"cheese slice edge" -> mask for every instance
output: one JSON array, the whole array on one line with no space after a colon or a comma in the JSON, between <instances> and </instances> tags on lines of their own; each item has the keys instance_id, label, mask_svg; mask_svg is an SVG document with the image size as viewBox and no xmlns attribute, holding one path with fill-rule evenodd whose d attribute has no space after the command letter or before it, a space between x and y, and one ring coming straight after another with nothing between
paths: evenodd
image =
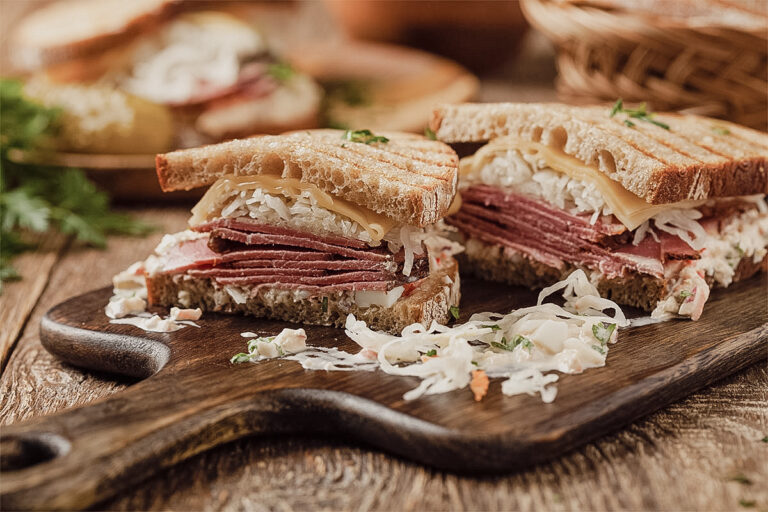
<instances>
[{"instance_id":1,"label":"cheese slice edge","mask_svg":"<svg viewBox=\"0 0 768 512\"><path fill-rule=\"evenodd\" d=\"M351 220L357 223L368 232L373 241L380 241L390 230L396 226L397 222L362 206L332 196L315 185L310 183L302 182L295 178L286 178L270 175L239 176L231 175L225 175L213 184L192 210L192 216L189 221L190 226L197 226L215 218L220 217L222 196L230 194L235 191L253 190L259 188L270 194L296 198L304 192L308 192L316 201L319 206Z\"/></svg>"},{"instance_id":2,"label":"cheese slice edge","mask_svg":"<svg viewBox=\"0 0 768 512\"><path fill-rule=\"evenodd\" d=\"M510 150L516 150L530 154L535 154L544 161L549 168L577 180L594 184L617 219L630 230L634 230L646 221L660 213L672 209L688 209L696 207L706 202L706 200L689 200L673 203L653 205L648 203L596 168L585 164L577 159L560 151L540 143L511 138L498 138L490 142L474 155L462 160L461 170L463 175L478 172L500 154Z\"/></svg>"}]
</instances>

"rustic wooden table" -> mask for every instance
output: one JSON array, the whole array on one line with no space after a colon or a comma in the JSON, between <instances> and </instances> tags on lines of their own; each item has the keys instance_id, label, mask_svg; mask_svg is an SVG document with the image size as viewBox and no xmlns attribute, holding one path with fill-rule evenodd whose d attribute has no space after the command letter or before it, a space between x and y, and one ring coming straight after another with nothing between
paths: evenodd
<instances>
[{"instance_id":1,"label":"rustic wooden table","mask_svg":"<svg viewBox=\"0 0 768 512\"><path fill-rule=\"evenodd\" d=\"M768 424L768 369L763 363L716 384L577 451L524 472L482 478L439 472L342 439L290 436L246 439L220 447L151 477L134 488L101 505L98 509L153 510L294 510L317 509L346 510L572 510L750 510L768 510ZM65 238L53 235L43 240L39 251L24 255L16 262L24 280L8 284L0 297L0 426L89 403L126 388L131 382L77 369L57 361L42 348L38 334L39 321L47 309L72 296L108 284L115 273L150 253L163 234L184 228L189 207L133 208L133 214L158 226L158 231L144 239L113 237L105 251L78 248ZM506 81L484 81L481 99L549 100L554 97L551 87L524 85L514 89ZM542 70L523 63L518 72L537 75Z\"/></svg>"},{"instance_id":2,"label":"rustic wooden table","mask_svg":"<svg viewBox=\"0 0 768 512\"><path fill-rule=\"evenodd\" d=\"M214 450L154 476L133 489L98 507L105 509L258 509L411 510L468 509L475 510L508 509L564 510L660 509L734 510L753 505L759 510L768 510L768 443L761 441L768 433L768 368L758 365L559 459L522 473L479 478L436 471L343 440L293 436L247 439ZM4 425L88 403L127 387L131 382L79 370L57 361L42 348L38 335L39 320L48 308L71 296L109 283L112 275L151 252L163 232L181 230L188 216L187 207L133 210L140 217L159 226L159 231L145 239L118 237L111 239L106 251L77 248L64 238L49 237L38 252L30 253L17 260L24 281L8 284L0 298L2 373L0 377L0 423Z\"/></svg>"}]
</instances>

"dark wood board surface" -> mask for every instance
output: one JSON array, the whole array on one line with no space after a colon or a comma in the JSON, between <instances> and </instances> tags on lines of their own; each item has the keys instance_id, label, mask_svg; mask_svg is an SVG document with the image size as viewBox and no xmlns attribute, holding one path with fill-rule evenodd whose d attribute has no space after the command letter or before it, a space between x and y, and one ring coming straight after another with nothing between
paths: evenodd
<instances>
[{"instance_id":1,"label":"dark wood board surface","mask_svg":"<svg viewBox=\"0 0 768 512\"><path fill-rule=\"evenodd\" d=\"M467 389L405 402L401 394L418 384L418 379L397 377L377 372L332 372L304 371L296 362L275 360L233 366L227 360L246 345L239 332L277 333L286 323L209 314L202 317L200 329L189 327L173 333L147 333L131 326L109 324L102 311L110 294L108 287L71 299L50 310L41 323L41 339L48 350L71 364L145 379L122 392L90 406L2 429L3 476L1 480L3 508L74 508L92 505L162 468L214 446L248 435L306 431L350 437L429 465L460 472L512 470L552 458L767 356L768 310L764 275L723 291L715 291L700 322L679 321L643 326L624 331L609 353L607 366L576 376L561 376L557 401L544 405L537 396L502 396L499 381L493 381L487 398L476 404ZM478 311L503 311L533 302L533 294L519 289L464 279L463 319ZM308 327L309 344L356 349L341 330Z\"/></svg>"}]
</instances>

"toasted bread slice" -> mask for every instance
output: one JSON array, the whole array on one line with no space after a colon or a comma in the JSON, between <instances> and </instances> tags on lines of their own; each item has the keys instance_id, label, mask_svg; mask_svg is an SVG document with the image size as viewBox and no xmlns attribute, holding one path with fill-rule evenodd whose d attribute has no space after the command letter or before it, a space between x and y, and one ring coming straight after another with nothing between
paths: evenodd
<instances>
[{"instance_id":1,"label":"toasted bread slice","mask_svg":"<svg viewBox=\"0 0 768 512\"><path fill-rule=\"evenodd\" d=\"M251 315L307 324L343 327L348 314L354 314L357 319L365 321L371 329L398 334L408 325L418 322L428 326L433 320L444 325L449 321L449 307L459 305L460 282L457 263L453 261L430 274L408 297L402 297L390 307L374 306L363 308L356 305L348 292L334 292L327 296L327 300L317 297L296 299L294 295L275 293L277 288L266 286L259 288L255 295L238 304L225 290L216 287L211 279L195 278L182 274L158 274L147 277L148 298L151 305L191 307L199 307L205 311ZM179 301L180 292L190 300Z\"/></svg>"},{"instance_id":2,"label":"toasted bread slice","mask_svg":"<svg viewBox=\"0 0 768 512\"><path fill-rule=\"evenodd\" d=\"M343 130L310 130L279 136L261 136L157 155L156 161L158 178L163 191L185 190L208 185L225 175L248 175L271 174L311 183L330 194L368 208L404 224L422 226L433 224L446 214L456 193L458 157L449 146L418 135L390 132L376 133L389 138L388 142L367 144L345 140Z\"/></svg>"},{"instance_id":3,"label":"toasted bread slice","mask_svg":"<svg viewBox=\"0 0 768 512\"><path fill-rule=\"evenodd\" d=\"M560 270L529 258L522 254L498 245L487 244L477 239L469 239L466 244L466 251L459 256L462 269L468 269L477 278L535 289L546 287L563 279L578 267L566 264ZM599 280L596 284L601 296L612 300L622 305L632 306L651 312L656 306L658 301L665 299L669 292L670 280L633 272L621 278ZM751 257L744 257L736 267L733 282L747 279L761 271L768 271L768 255L761 262L755 263Z\"/></svg>"},{"instance_id":4,"label":"toasted bread slice","mask_svg":"<svg viewBox=\"0 0 768 512\"><path fill-rule=\"evenodd\" d=\"M24 70L30 71L71 59L79 59L101 53L130 41L138 34L148 30L172 16L177 10L178 0L70 0L51 3L35 11L27 17L15 28L11 40L14 64Z\"/></svg>"},{"instance_id":5,"label":"toasted bread slice","mask_svg":"<svg viewBox=\"0 0 768 512\"><path fill-rule=\"evenodd\" d=\"M435 110L430 126L440 140L451 143L462 142L481 142L500 137L510 136L546 144L598 169L650 204L662 204L692 199L768 193L768 135L729 122L691 115L657 114L652 119L670 126L668 130L650 122L629 118L623 112L611 117L611 108L607 106L578 107L559 104L531 104L500 103L482 104L445 105Z\"/></svg>"}]
</instances>

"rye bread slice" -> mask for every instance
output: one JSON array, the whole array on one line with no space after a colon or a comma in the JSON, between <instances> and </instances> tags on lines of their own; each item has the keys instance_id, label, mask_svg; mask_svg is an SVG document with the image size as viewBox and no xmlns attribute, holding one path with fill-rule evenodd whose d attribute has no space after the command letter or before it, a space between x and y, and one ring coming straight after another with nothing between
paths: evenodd
<instances>
[{"instance_id":1,"label":"rye bread slice","mask_svg":"<svg viewBox=\"0 0 768 512\"><path fill-rule=\"evenodd\" d=\"M457 264L455 260L430 274L408 297L402 297L390 307L374 306L362 308L355 304L349 292L336 292L327 295L327 302L321 296L298 299L286 294L275 294L276 287L262 286L254 296L239 304L223 289L208 278L194 278L185 274L159 274L147 277L148 298L151 305L160 306L198 307L207 312L243 314L304 324L343 327L348 314L354 314L357 319L362 320L373 330L380 330L399 335L404 327L416 322L429 326L433 320L445 325L450 318L449 307L458 306L460 297L460 283ZM187 292L189 300L183 302L179 300L179 292Z\"/></svg>"},{"instance_id":2,"label":"rye bread slice","mask_svg":"<svg viewBox=\"0 0 768 512\"><path fill-rule=\"evenodd\" d=\"M520 253L505 251L502 246L487 244L476 239L469 239L465 245L467 250L458 256L462 269L467 269L478 278L536 289L546 287L563 279L576 269L576 266L567 264L560 270L529 258ZM632 272L622 278L602 279L596 285L602 297L612 300L619 304L636 307L649 312L656 308L657 302L667 297L670 280L636 272ZM735 271L734 282L749 278L761 271L768 271L768 255L761 262L755 263L750 256L741 260Z\"/></svg>"},{"instance_id":3,"label":"rye bread slice","mask_svg":"<svg viewBox=\"0 0 768 512\"><path fill-rule=\"evenodd\" d=\"M376 133L390 141L367 144L345 140L343 130L305 130L278 136L261 136L157 155L156 162L158 178L163 191L186 190L211 184L224 175L246 176L264 174L298 179L315 185L329 194L373 210L403 224L425 226L435 223L447 213L455 195L458 177L458 156L449 146L418 135L394 132Z\"/></svg>"},{"instance_id":4,"label":"rye bread slice","mask_svg":"<svg viewBox=\"0 0 768 512\"><path fill-rule=\"evenodd\" d=\"M663 204L686 200L768 193L768 134L724 121L699 116L661 113L655 115L654 120L668 125L668 130L655 124L628 117L623 112L611 117L611 106L595 106L579 107L560 104L510 103L444 105L435 110L430 125L439 140L451 143L468 142L482 142L501 137L510 137L541 143L559 150L604 173L630 191L652 204Z\"/></svg>"}]
</instances>

